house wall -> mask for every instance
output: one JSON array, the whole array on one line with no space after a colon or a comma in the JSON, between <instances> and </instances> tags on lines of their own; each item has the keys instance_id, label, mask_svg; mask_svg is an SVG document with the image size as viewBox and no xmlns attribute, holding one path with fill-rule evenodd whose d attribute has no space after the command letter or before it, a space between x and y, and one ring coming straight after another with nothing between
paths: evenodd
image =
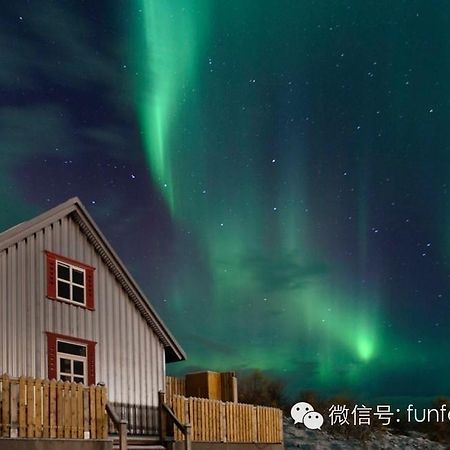
<instances>
[{"instance_id":1,"label":"house wall","mask_svg":"<svg viewBox=\"0 0 450 450\"><path fill-rule=\"evenodd\" d=\"M47 378L48 362L46 331L96 341L96 382L104 381L107 387L109 401L115 404L119 413L123 413L129 421L132 433L157 433L157 419L158 391L164 389L165 371L164 348L156 334L152 331L131 300L72 218L67 216L31 236L0 252L0 373L5 372L14 377L25 376ZM46 262L45 249L95 267L94 282L95 310L91 311L78 306L46 298Z\"/></svg>"}]
</instances>

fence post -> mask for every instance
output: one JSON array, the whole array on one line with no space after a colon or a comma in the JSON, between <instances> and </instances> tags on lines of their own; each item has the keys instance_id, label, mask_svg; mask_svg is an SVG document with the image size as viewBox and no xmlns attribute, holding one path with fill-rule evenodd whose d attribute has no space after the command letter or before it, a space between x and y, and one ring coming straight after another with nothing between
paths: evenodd
<instances>
[{"instance_id":1,"label":"fence post","mask_svg":"<svg viewBox=\"0 0 450 450\"><path fill-rule=\"evenodd\" d=\"M17 382L10 382L9 388L10 390L9 407L10 405L10 425L11 425L9 437L13 438L17 438L18 436L19 425L18 420L18 414L19 392L19 386Z\"/></svg>"},{"instance_id":2,"label":"fence post","mask_svg":"<svg viewBox=\"0 0 450 450\"><path fill-rule=\"evenodd\" d=\"M283 414L281 410L277 413L279 414L278 425L278 436L279 440L283 446L284 449L284 444L283 425Z\"/></svg>"},{"instance_id":3,"label":"fence post","mask_svg":"<svg viewBox=\"0 0 450 450\"><path fill-rule=\"evenodd\" d=\"M32 438L35 437L34 431L35 427L35 418L36 418L34 410L34 384L35 386L34 380L29 376L26 380L26 437Z\"/></svg>"},{"instance_id":4,"label":"fence post","mask_svg":"<svg viewBox=\"0 0 450 450\"><path fill-rule=\"evenodd\" d=\"M57 384L55 379L50 380L49 395L49 438L56 438L58 430L57 425Z\"/></svg>"},{"instance_id":5,"label":"fence post","mask_svg":"<svg viewBox=\"0 0 450 450\"><path fill-rule=\"evenodd\" d=\"M58 381L56 385L56 429L57 432L55 437L63 439L64 435L64 430L63 426L64 422L64 384L62 381Z\"/></svg>"},{"instance_id":6,"label":"fence post","mask_svg":"<svg viewBox=\"0 0 450 450\"><path fill-rule=\"evenodd\" d=\"M64 395L64 419L63 436L66 440L71 437L71 422L72 418L71 403L71 385L67 380L63 385Z\"/></svg>"},{"instance_id":7,"label":"fence post","mask_svg":"<svg viewBox=\"0 0 450 450\"><path fill-rule=\"evenodd\" d=\"M44 380L42 385L43 393L42 392L43 406L42 429L42 435L45 439L50 437L50 397L49 392L50 386L48 380Z\"/></svg>"},{"instance_id":8,"label":"fence post","mask_svg":"<svg viewBox=\"0 0 450 450\"><path fill-rule=\"evenodd\" d=\"M160 439L161 443L164 443L167 436L167 424L166 415L164 411L163 404L165 403L166 399L165 394L162 390L158 392L159 406L159 429Z\"/></svg>"},{"instance_id":9,"label":"fence post","mask_svg":"<svg viewBox=\"0 0 450 450\"><path fill-rule=\"evenodd\" d=\"M1 417L2 423L2 433L3 437L9 437L9 428L10 416L9 412L10 406L10 400L9 377L5 373L2 377L2 419Z\"/></svg>"},{"instance_id":10,"label":"fence post","mask_svg":"<svg viewBox=\"0 0 450 450\"><path fill-rule=\"evenodd\" d=\"M95 399L95 387L91 385L88 389L89 389L89 407L90 415L89 419L90 429L90 435L91 439L96 439L97 437L96 420L95 412L96 414Z\"/></svg>"},{"instance_id":11,"label":"fence post","mask_svg":"<svg viewBox=\"0 0 450 450\"><path fill-rule=\"evenodd\" d=\"M19 437L26 437L26 386L24 377L20 377L19 380Z\"/></svg>"},{"instance_id":12,"label":"fence post","mask_svg":"<svg viewBox=\"0 0 450 450\"><path fill-rule=\"evenodd\" d=\"M95 393L96 425L97 439L101 439L104 438L104 429L105 415L105 411L102 399L102 393L103 387L97 386L93 388Z\"/></svg>"},{"instance_id":13,"label":"fence post","mask_svg":"<svg viewBox=\"0 0 450 450\"><path fill-rule=\"evenodd\" d=\"M34 405L35 423L35 427L34 432L36 438L42 437L43 425L42 415L43 409L42 385L42 380L38 378L35 381Z\"/></svg>"},{"instance_id":14,"label":"fence post","mask_svg":"<svg viewBox=\"0 0 450 450\"><path fill-rule=\"evenodd\" d=\"M121 419L119 425L119 449L122 450L127 450L127 421L123 419Z\"/></svg>"},{"instance_id":15,"label":"fence post","mask_svg":"<svg viewBox=\"0 0 450 450\"><path fill-rule=\"evenodd\" d=\"M220 442L226 443L225 442L227 441L226 430L226 424L225 407L225 403L221 401L219 407L219 416Z\"/></svg>"},{"instance_id":16,"label":"fence post","mask_svg":"<svg viewBox=\"0 0 450 450\"><path fill-rule=\"evenodd\" d=\"M186 433L185 436L185 450L191 450L192 446L191 430L191 426L188 422L185 426Z\"/></svg>"},{"instance_id":17,"label":"fence post","mask_svg":"<svg viewBox=\"0 0 450 450\"><path fill-rule=\"evenodd\" d=\"M257 417L256 406L253 406L252 409L252 440L254 443L258 442L257 433Z\"/></svg>"}]
</instances>

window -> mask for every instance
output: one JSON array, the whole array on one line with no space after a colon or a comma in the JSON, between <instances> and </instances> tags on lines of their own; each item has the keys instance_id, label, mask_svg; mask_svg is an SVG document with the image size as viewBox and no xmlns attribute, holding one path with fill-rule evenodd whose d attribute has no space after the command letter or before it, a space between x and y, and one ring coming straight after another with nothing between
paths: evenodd
<instances>
[{"instance_id":1,"label":"window","mask_svg":"<svg viewBox=\"0 0 450 450\"><path fill-rule=\"evenodd\" d=\"M66 302L93 310L94 308L94 268L83 263L46 251L47 263L47 297L53 300L58 300Z\"/></svg>"},{"instance_id":2,"label":"window","mask_svg":"<svg viewBox=\"0 0 450 450\"><path fill-rule=\"evenodd\" d=\"M48 362L48 378L51 379L80 383L87 385L95 384L95 342L83 339L47 332Z\"/></svg>"},{"instance_id":3,"label":"window","mask_svg":"<svg viewBox=\"0 0 450 450\"><path fill-rule=\"evenodd\" d=\"M68 264L57 261L57 290L56 295L58 299L69 301L84 305L86 300L85 295L85 270Z\"/></svg>"},{"instance_id":4,"label":"window","mask_svg":"<svg viewBox=\"0 0 450 450\"><path fill-rule=\"evenodd\" d=\"M87 360L87 349L86 345L81 345L67 342L57 339L57 377L59 380L86 384L87 376L86 378Z\"/></svg>"}]
</instances>

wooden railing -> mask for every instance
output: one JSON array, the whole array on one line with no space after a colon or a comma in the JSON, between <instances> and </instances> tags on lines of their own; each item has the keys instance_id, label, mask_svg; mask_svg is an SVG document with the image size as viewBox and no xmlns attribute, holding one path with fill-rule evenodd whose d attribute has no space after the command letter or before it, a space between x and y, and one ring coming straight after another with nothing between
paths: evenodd
<instances>
[{"instance_id":1,"label":"wooden railing","mask_svg":"<svg viewBox=\"0 0 450 450\"><path fill-rule=\"evenodd\" d=\"M190 423L192 428L192 441L207 442L257 443L283 443L282 411L274 408L197 398L175 395L166 400L177 417L185 418L186 422ZM183 440L183 436L178 429L174 429L174 437L176 441Z\"/></svg>"},{"instance_id":2,"label":"wooden railing","mask_svg":"<svg viewBox=\"0 0 450 450\"><path fill-rule=\"evenodd\" d=\"M127 445L127 436L128 432L127 428L128 422L125 420L120 418L108 402L106 405L106 411L108 415L113 423L118 433L119 443L119 450L127 450L128 446Z\"/></svg>"},{"instance_id":3,"label":"wooden railing","mask_svg":"<svg viewBox=\"0 0 450 450\"><path fill-rule=\"evenodd\" d=\"M108 435L108 423L105 409L107 401L106 388L102 386L94 386L86 387L80 384L28 378L13 378L3 375L0 379L0 436L10 438L52 438L75 439L106 439Z\"/></svg>"},{"instance_id":4,"label":"wooden railing","mask_svg":"<svg viewBox=\"0 0 450 450\"><path fill-rule=\"evenodd\" d=\"M165 443L168 448L172 448L172 442L174 439L174 431L177 431L179 439L184 441L184 450L192 450L191 424L188 422L184 423L184 416L177 416L172 409L166 402L166 396L164 392L160 391L159 394L159 403L160 425L160 437L161 443Z\"/></svg>"},{"instance_id":5,"label":"wooden railing","mask_svg":"<svg viewBox=\"0 0 450 450\"><path fill-rule=\"evenodd\" d=\"M158 408L156 405L134 404L108 401L110 406L120 418L127 421L128 435L145 436L157 435L159 432L159 427ZM109 419L109 427L110 433L114 433L116 429L114 422Z\"/></svg>"}]
</instances>

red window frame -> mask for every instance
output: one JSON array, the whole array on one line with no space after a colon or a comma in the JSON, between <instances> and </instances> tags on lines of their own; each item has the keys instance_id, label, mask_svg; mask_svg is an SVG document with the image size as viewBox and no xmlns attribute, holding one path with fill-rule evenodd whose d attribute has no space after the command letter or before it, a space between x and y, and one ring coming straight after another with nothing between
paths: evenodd
<instances>
[{"instance_id":1,"label":"red window frame","mask_svg":"<svg viewBox=\"0 0 450 450\"><path fill-rule=\"evenodd\" d=\"M70 304L91 310L95 310L94 299L94 274L95 268L67 257L62 256L46 250L45 252L46 256L47 278L47 298L58 301ZM84 270L86 276L85 279L85 292L86 300L85 304L78 304L74 302L66 301L57 297L57 289L56 285L57 283L56 268L57 262L66 263Z\"/></svg>"},{"instance_id":2,"label":"red window frame","mask_svg":"<svg viewBox=\"0 0 450 450\"><path fill-rule=\"evenodd\" d=\"M87 350L87 381L88 385L94 385L96 377L95 364L95 347L97 342L79 338L50 332L46 332L47 338L48 364L48 379L57 379L57 343L58 339L68 342L72 342L76 344L82 344L86 346Z\"/></svg>"}]
</instances>

